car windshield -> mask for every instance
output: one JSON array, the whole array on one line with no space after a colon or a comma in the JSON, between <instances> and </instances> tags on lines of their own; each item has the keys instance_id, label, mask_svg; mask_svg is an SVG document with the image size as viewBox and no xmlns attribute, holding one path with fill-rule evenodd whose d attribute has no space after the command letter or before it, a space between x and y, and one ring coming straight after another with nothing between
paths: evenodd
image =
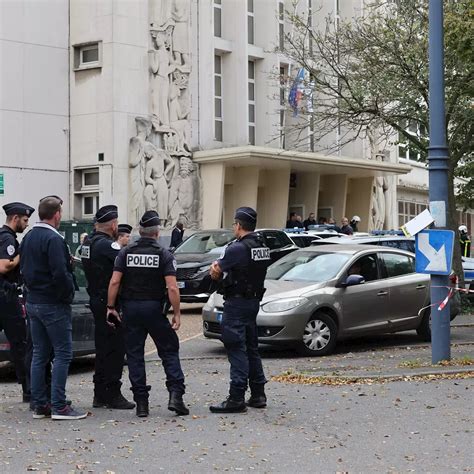
<instances>
[{"instance_id":1,"label":"car windshield","mask_svg":"<svg viewBox=\"0 0 474 474\"><path fill-rule=\"evenodd\" d=\"M186 240L176 249L175 254L190 253L201 253L199 254L219 252L217 251L235 239L235 237L233 233L229 231L216 231L214 232L203 232L195 233Z\"/></svg>"},{"instance_id":2,"label":"car windshield","mask_svg":"<svg viewBox=\"0 0 474 474\"><path fill-rule=\"evenodd\" d=\"M267 273L267 279L273 280L296 281L321 282L329 280L335 277L344 265L351 257L351 255L339 253L323 253L296 251L279 260L269 267Z\"/></svg>"}]
</instances>

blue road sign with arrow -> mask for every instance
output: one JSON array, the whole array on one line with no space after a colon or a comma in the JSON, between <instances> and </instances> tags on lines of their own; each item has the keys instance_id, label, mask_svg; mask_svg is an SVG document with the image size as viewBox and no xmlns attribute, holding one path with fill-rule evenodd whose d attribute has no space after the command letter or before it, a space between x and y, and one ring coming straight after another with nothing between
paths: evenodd
<instances>
[{"instance_id":1,"label":"blue road sign with arrow","mask_svg":"<svg viewBox=\"0 0 474 474\"><path fill-rule=\"evenodd\" d=\"M420 273L440 275L449 275L451 271L455 235L453 231L447 230L424 230L416 234L416 272Z\"/></svg>"}]
</instances>

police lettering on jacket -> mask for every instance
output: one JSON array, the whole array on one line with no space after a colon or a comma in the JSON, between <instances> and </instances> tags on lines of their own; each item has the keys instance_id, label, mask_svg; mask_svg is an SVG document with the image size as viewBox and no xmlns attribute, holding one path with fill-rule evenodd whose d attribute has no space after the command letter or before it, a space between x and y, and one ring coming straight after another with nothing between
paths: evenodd
<instances>
[{"instance_id":1,"label":"police lettering on jacket","mask_svg":"<svg viewBox=\"0 0 474 474\"><path fill-rule=\"evenodd\" d=\"M159 255L154 255L132 254L127 254L126 266L129 267L154 268L159 268L159 263L160 259Z\"/></svg>"}]
</instances>

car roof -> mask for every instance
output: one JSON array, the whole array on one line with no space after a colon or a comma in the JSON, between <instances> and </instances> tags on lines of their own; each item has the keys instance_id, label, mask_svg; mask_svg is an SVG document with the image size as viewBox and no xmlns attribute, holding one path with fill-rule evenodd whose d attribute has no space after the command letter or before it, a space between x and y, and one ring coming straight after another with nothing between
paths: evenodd
<instances>
[{"instance_id":1,"label":"car roof","mask_svg":"<svg viewBox=\"0 0 474 474\"><path fill-rule=\"evenodd\" d=\"M301 252L308 251L316 253L320 252L329 253L337 253L352 254L376 252L386 252L402 254L412 257L414 256L411 252L396 248L392 247L388 247L375 245L366 245L362 246L358 244L352 244L347 244L342 245L336 244L329 244L321 246L317 245L299 249L297 252Z\"/></svg>"},{"instance_id":2,"label":"car roof","mask_svg":"<svg viewBox=\"0 0 474 474\"><path fill-rule=\"evenodd\" d=\"M333 238L329 238L324 241L327 243L332 243L343 244L356 243L358 244L368 242L378 242L382 240L387 240L394 241L392 240L408 241L412 241L416 240L412 237L407 237L395 235L383 235L379 236L362 236L348 237L347 239Z\"/></svg>"}]
</instances>

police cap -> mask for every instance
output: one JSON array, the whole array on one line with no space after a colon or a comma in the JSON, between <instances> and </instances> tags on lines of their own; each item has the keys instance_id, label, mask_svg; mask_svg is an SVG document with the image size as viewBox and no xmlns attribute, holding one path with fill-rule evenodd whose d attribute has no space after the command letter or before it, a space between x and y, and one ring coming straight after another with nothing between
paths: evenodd
<instances>
[{"instance_id":1,"label":"police cap","mask_svg":"<svg viewBox=\"0 0 474 474\"><path fill-rule=\"evenodd\" d=\"M102 207L96 212L94 221L98 223L105 223L118 218L118 210L117 206L113 205L107 205Z\"/></svg>"},{"instance_id":2,"label":"police cap","mask_svg":"<svg viewBox=\"0 0 474 474\"><path fill-rule=\"evenodd\" d=\"M34 213L35 209L23 203L19 202L13 202L4 205L3 208L7 216L12 215L18 215L25 216L29 217Z\"/></svg>"},{"instance_id":3,"label":"police cap","mask_svg":"<svg viewBox=\"0 0 474 474\"><path fill-rule=\"evenodd\" d=\"M236 210L234 218L244 222L255 223L256 223L257 219L257 214L255 210L249 207L241 207Z\"/></svg>"},{"instance_id":4,"label":"police cap","mask_svg":"<svg viewBox=\"0 0 474 474\"><path fill-rule=\"evenodd\" d=\"M131 233L133 228L130 225L126 224L119 224L118 227L118 232L124 234L129 234Z\"/></svg>"},{"instance_id":5,"label":"police cap","mask_svg":"<svg viewBox=\"0 0 474 474\"><path fill-rule=\"evenodd\" d=\"M153 210L149 210L144 213L139 223L140 227L150 227L160 225L160 218L157 212Z\"/></svg>"}]
</instances>

